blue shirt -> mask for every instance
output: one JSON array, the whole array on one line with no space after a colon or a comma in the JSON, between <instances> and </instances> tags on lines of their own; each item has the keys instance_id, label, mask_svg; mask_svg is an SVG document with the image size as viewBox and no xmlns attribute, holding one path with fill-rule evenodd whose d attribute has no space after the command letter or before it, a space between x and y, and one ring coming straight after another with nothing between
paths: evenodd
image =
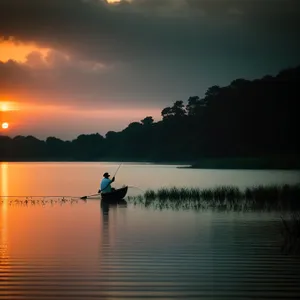
<instances>
[{"instance_id":1,"label":"blue shirt","mask_svg":"<svg viewBox=\"0 0 300 300\"><path fill-rule=\"evenodd\" d=\"M111 186L112 180L108 178L103 178L101 182L101 184L100 188L102 193L107 193L111 192Z\"/></svg>"}]
</instances>

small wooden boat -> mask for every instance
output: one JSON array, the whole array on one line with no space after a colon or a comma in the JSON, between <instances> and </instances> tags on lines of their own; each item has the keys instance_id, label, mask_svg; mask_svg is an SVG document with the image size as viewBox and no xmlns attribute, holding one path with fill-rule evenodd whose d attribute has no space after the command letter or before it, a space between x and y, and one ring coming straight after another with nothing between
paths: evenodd
<instances>
[{"instance_id":1,"label":"small wooden boat","mask_svg":"<svg viewBox=\"0 0 300 300\"><path fill-rule=\"evenodd\" d=\"M112 192L108 193L101 193L101 199L104 201L111 202L115 202L123 199L126 195L128 190L128 186L126 186L119 189L113 190Z\"/></svg>"}]
</instances>

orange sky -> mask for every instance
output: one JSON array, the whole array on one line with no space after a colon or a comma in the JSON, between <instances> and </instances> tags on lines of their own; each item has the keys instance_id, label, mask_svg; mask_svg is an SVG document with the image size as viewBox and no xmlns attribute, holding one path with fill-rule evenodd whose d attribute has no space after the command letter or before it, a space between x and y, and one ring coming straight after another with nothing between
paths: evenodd
<instances>
[{"instance_id":1,"label":"orange sky","mask_svg":"<svg viewBox=\"0 0 300 300\"><path fill-rule=\"evenodd\" d=\"M31 91L24 91L12 90L11 94L0 92L0 134L12 136L21 135L33 135L39 138L44 139L49 136L61 137L63 139L70 139L75 138L80 134L86 134L98 132L103 135L110 130L123 130L130 122L139 121L149 115L159 119L160 113L158 110L148 109L108 109L110 108L96 109L92 107L83 110L78 108L61 105L59 107L56 105L43 104L43 99L36 99L31 95ZM27 44L16 42L12 40L0 40L0 61L5 62L12 60L22 64L26 63L28 55L35 51L39 51L44 58L51 49L45 48L40 48L33 43ZM6 121L9 125L9 129L3 129L1 126ZM64 103L63 97L60 103ZM48 96L46 92L44 98Z\"/></svg>"},{"instance_id":2,"label":"orange sky","mask_svg":"<svg viewBox=\"0 0 300 300\"><path fill-rule=\"evenodd\" d=\"M41 139L44 139L49 136L61 137L63 139L72 139L77 137L76 131L81 133L79 134L88 134L98 132L103 135L110 130L114 130L115 124L119 125L119 130L121 130L127 126L130 122L139 121L147 115L149 114L153 116L157 115L157 111L141 110L137 109L133 110L110 109L104 110L83 110L66 107L59 107L47 105L43 106L31 104L25 105L25 104L20 106L20 110L0 112L0 123L6 122L9 123L9 128L5 130L0 128L0 134L12 136L21 135L33 135ZM99 130L94 130L95 124L99 124L98 126ZM63 130L66 134L62 134Z\"/></svg>"},{"instance_id":3,"label":"orange sky","mask_svg":"<svg viewBox=\"0 0 300 300\"><path fill-rule=\"evenodd\" d=\"M2 129L0 125L0 135L7 135L12 137L18 135L33 135L38 138L43 139L49 136L55 136L64 139L75 139L79 134L88 134L98 132L104 136L109 130L122 130L132 122L139 121L148 115L159 118L159 114L156 110L130 109L102 109L86 110L78 109L66 106L62 106L58 107L54 105L37 105L32 102L27 104L23 102L21 104L17 102L7 102L0 102L0 124L6 122L10 125L8 129ZM3 112L3 107L9 108ZM95 131L95 125L99 129Z\"/></svg>"},{"instance_id":4,"label":"orange sky","mask_svg":"<svg viewBox=\"0 0 300 300\"><path fill-rule=\"evenodd\" d=\"M45 55L47 54L48 49L42 49L33 44L26 44L9 39L10 40L0 40L0 61L5 62L12 60L22 63L26 62L27 56L34 51L38 51ZM18 126L22 124L22 119L24 116L20 115L19 112L21 104L18 101L15 96L4 94L0 92L0 125L6 121L9 125L9 127L7 130L3 130L0 126L0 134L8 134L12 131ZM13 97L14 101L11 101Z\"/></svg>"},{"instance_id":5,"label":"orange sky","mask_svg":"<svg viewBox=\"0 0 300 300\"><path fill-rule=\"evenodd\" d=\"M45 56L50 49L45 48L41 48L32 43L25 44L23 43L12 40L0 40L0 61L5 62L6 62L11 59L20 62L25 62L28 55L34 51L38 51L42 53Z\"/></svg>"}]
</instances>

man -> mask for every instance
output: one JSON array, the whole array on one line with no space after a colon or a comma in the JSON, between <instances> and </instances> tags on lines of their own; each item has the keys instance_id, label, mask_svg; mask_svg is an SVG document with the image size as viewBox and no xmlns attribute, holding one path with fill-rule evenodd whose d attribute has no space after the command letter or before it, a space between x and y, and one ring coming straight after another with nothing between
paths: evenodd
<instances>
[{"instance_id":1,"label":"man","mask_svg":"<svg viewBox=\"0 0 300 300\"><path fill-rule=\"evenodd\" d=\"M103 178L101 182L100 189L98 192L98 193L102 192L100 193L108 193L114 190L115 189L111 187L111 183L115 181L115 177L114 177L111 179L108 178L110 177L109 173L105 172L103 175L104 178Z\"/></svg>"}]
</instances>

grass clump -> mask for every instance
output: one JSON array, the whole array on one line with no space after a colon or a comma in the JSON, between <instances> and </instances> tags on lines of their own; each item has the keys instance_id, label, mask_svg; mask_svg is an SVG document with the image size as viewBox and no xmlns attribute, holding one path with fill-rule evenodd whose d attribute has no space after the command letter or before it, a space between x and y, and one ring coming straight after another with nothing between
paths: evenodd
<instances>
[{"instance_id":1,"label":"grass clump","mask_svg":"<svg viewBox=\"0 0 300 300\"><path fill-rule=\"evenodd\" d=\"M242 190L234 186L218 186L214 188L210 188L202 189L198 188L172 187L168 188L164 187L157 190L147 190L142 197L144 203L148 205L153 202L158 202L160 206L169 205L196 207L227 208L237 209L242 207L244 209L257 209L280 210L295 210L300 209L300 184L290 185L273 185L265 186L261 185L257 186L249 187L244 190Z\"/></svg>"},{"instance_id":2,"label":"grass clump","mask_svg":"<svg viewBox=\"0 0 300 300\"><path fill-rule=\"evenodd\" d=\"M300 214L298 213L293 213L290 219L289 220L282 218L282 234L284 239L282 249L281 249L283 253L290 254L295 254L299 255L300 253Z\"/></svg>"}]
</instances>

